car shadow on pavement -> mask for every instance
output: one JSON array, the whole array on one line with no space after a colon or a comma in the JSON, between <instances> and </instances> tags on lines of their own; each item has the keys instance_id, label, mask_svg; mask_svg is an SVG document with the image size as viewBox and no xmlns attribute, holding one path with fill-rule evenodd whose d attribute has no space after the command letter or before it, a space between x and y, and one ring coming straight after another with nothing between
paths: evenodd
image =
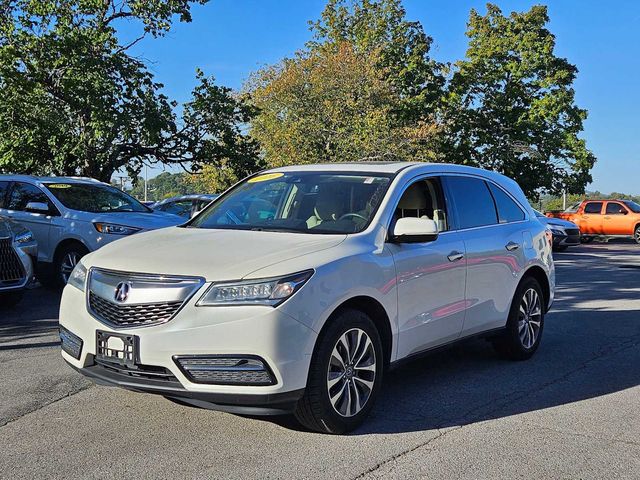
<instances>
[{"instance_id":1,"label":"car shadow on pavement","mask_svg":"<svg viewBox=\"0 0 640 480\"><path fill-rule=\"evenodd\" d=\"M44 288L36 288L38 289L27 290L23 299L14 307L0 309L0 344L35 338L56 333L58 326L58 317L61 291Z\"/></svg>"}]
</instances>

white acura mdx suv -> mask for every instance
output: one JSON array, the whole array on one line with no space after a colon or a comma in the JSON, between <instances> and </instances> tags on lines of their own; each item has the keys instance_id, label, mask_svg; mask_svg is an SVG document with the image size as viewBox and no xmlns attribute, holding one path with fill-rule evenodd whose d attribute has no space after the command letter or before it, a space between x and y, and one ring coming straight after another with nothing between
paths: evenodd
<instances>
[{"instance_id":1,"label":"white acura mdx suv","mask_svg":"<svg viewBox=\"0 0 640 480\"><path fill-rule=\"evenodd\" d=\"M62 295L60 323L63 357L71 366L100 383L160 395L181 403L245 414L293 413L309 429L333 433L346 432L360 424L372 408L387 367L464 338L481 335L490 339L499 353L516 360L528 359L540 346L545 314L553 302L555 278L550 233L538 220L517 183L499 174L457 165L412 163L359 163L285 167L256 174L234 186L185 225L131 236L88 255L77 265Z\"/></svg>"}]
</instances>

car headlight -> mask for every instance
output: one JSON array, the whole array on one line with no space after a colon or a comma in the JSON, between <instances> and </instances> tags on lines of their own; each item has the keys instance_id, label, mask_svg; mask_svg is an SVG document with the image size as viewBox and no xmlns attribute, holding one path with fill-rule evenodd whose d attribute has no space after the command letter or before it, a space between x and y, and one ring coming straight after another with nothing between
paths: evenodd
<instances>
[{"instance_id":1,"label":"car headlight","mask_svg":"<svg viewBox=\"0 0 640 480\"><path fill-rule=\"evenodd\" d=\"M34 238L32 232L27 230L24 231L15 235L14 239L15 243L20 244L25 244L34 242Z\"/></svg>"},{"instance_id":2,"label":"car headlight","mask_svg":"<svg viewBox=\"0 0 640 480\"><path fill-rule=\"evenodd\" d=\"M135 233L141 230L140 228L125 226L116 224L98 222L93 224L97 231L104 234L123 235L130 235Z\"/></svg>"},{"instance_id":3,"label":"car headlight","mask_svg":"<svg viewBox=\"0 0 640 480\"><path fill-rule=\"evenodd\" d=\"M550 229L553 234L553 235L562 236L566 236L566 234L564 230L561 230L556 228L552 228Z\"/></svg>"},{"instance_id":4,"label":"car headlight","mask_svg":"<svg viewBox=\"0 0 640 480\"><path fill-rule=\"evenodd\" d=\"M87 275L87 269L80 260L74 268L71 273L68 280L67 284L75 287L84 292L86 283Z\"/></svg>"},{"instance_id":5,"label":"car headlight","mask_svg":"<svg viewBox=\"0 0 640 480\"><path fill-rule=\"evenodd\" d=\"M288 299L306 283L313 274L315 270L309 270L283 277L235 282L212 284L196 304L200 306L243 305L259 305L276 306Z\"/></svg>"}]
</instances>

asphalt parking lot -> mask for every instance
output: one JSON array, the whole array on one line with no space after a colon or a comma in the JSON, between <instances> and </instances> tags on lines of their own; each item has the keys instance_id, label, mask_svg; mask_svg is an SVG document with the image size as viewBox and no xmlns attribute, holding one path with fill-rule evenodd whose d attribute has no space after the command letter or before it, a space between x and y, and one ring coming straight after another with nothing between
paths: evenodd
<instances>
[{"instance_id":1,"label":"asphalt parking lot","mask_svg":"<svg viewBox=\"0 0 640 480\"><path fill-rule=\"evenodd\" d=\"M558 286L556 303L547 318L542 345L536 356L528 362L512 363L497 359L487 341L476 340L436 353L391 372L371 418L363 427L347 437L329 436L302 431L288 418L255 419L177 405L162 398L93 385L62 362L57 341L58 294L42 289L30 290L20 309L0 311L0 478L118 478L380 478L640 478L640 336L640 245L621 243L584 245L557 255Z\"/></svg>"}]
</instances>

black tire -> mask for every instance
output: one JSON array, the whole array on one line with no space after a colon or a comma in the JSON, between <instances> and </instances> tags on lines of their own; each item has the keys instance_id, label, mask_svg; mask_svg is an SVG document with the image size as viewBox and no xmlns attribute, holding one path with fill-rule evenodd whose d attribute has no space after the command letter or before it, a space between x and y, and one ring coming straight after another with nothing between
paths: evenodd
<instances>
[{"instance_id":1,"label":"black tire","mask_svg":"<svg viewBox=\"0 0 640 480\"><path fill-rule=\"evenodd\" d=\"M564 245L553 246L553 251L558 252L562 252L567 250L568 246Z\"/></svg>"},{"instance_id":2,"label":"black tire","mask_svg":"<svg viewBox=\"0 0 640 480\"><path fill-rule=\"evenodd\" d=\"M636 243L640 244L640 225L637 225L634 231L634 239Z\"/></svg>"},{"instance_id":3,"label":"black tire","mask_svg":"<svg viewBox=\"0 0 640 480\"><path fill-rule=\"evenodd\" d=\"M314 431L333 434L343 434L356 428L362 423L369 413L380 390L385 362L381 341L378 330L371 319L361 311L350 309L344 309L329 320L329 324L318 340L311 362L306 389L303 397L299 400L294 413L298 421L305 427ZM343 416L335 409L330 400L329 394L328 377L332 353L339 340L345 333L353 331L360 328L370 339L375 354L375 376L373 380L373 386L361 410L351 416ZM352 380L355 389L356 380ZM353 356L357 356L357 349ZM350 388L350 384L345 387Z\"/></svg>"},{"instance_id":4,"label":"black tire","mask_svg":"<svg viewBox=\"0 0 640 480\"><path fill-rule=\"evenodd\" d=\"M499 354L509 359L519 361L529 359L535 353L539 346L542 336L544 327L545 305L545 299L541 288L537 280L531 277L525 277L518 287L514 296L505 330L500 335L493 339L493 343L494 347ZM535 317L539 323L539 327L533 343L529 346L524 345L525 341L521 338L521 333L527 334L521 328L521 305L523 302L523 297L532 289L535 291L539 300L539 315ZM534 328L533 325L529 328L529 322L526 322L524 329Z\"/></svg>"},{"instance_id":5,"label":"black tire","mask_svg":"<svg viewBox=\"0 0 640 480\"><path fill-rule=\"evenodd\" d=\"M581 243L591 243L594 239L594 237L582 236L580 238Z\"/></svg>"},{"instance_id":6,"label":"black tire","mask_svg":"<svg viewBox=\"0 0 640 480\"><path fill-rule=\"evenodd\" d=\"M0 309L13 307L19 303L23 297L24 293L24 290L17 290L19 291L4 292L0 293Z\"/></svg>"},{"instance_id":7,"label":"black tire","mask_svg":"<svg viewBox=\"0 0 640 480\"><path fill-rule=\"evenodd\" d=\"M69 256L75 256L78 261L87 254L89 253L88 249L79 243L75 243L64 247L59 250L56 255L53 264L53 271L47 285L56 288L61 288L65 286L67 281L65 277L69 274L67 262Z\"/></svg>"}]
</instances>

